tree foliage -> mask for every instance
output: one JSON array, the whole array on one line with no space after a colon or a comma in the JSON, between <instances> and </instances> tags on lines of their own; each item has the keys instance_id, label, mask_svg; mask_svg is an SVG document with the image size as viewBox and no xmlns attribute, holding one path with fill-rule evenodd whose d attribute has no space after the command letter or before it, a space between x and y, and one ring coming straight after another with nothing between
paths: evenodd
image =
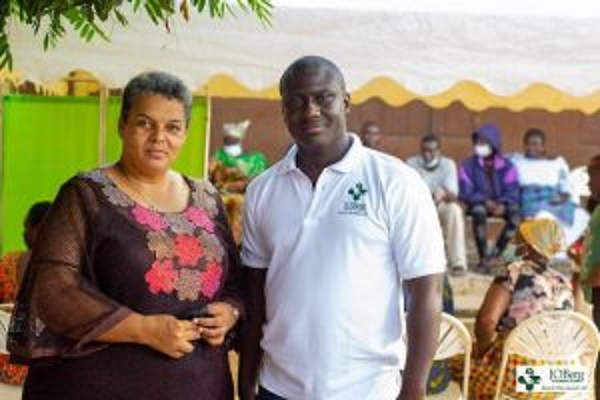
<instances>
[{"instance_id":1,"label":"tree foliage","mask_svg":"<svg viewBox=\"0 0 600 400\"><path fill-rule=\"evenodd\" d=\"M12 69L12 56L8 31L10 21L17 21L31 27L36 36L40 36L45 50L54 46L64 37L69 26L78 33L82 40L88 42L97 37L109 41L109 35L104 27L105 23L112 19L122 26L127 26L128 22L124 9L128 8L137 13L142 11L157 26L163 25L169 31L169 21L176 16L182 16L187 20L192 12L207 13L213 18L222 18L228 15L235 15L236 9L253 14L264 24L270 24L272 8L271 0L182 0L178 1L170 0L0 0L0 68L7 67Z\"/></svg>"}]
</instances>

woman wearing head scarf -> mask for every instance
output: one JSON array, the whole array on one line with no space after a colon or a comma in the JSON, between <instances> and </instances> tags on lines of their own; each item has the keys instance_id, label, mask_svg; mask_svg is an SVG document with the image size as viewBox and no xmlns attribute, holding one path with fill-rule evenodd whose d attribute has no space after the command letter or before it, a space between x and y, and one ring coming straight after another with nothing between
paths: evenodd
<instances>
[{"instance_id":1,"label":"woman wearing head scarf","mask_svg":"<svg viewBox=\"0 0 600 400\"><path fill-rule=\"evenodd\" d=\"M564 310L574 310L575 302L570 273L570 265L563 255L566 249L563 230L556 221L549 219L538 219L524 221L519 226L516 237L517 254L521 259L508 265L505 272L496 277L488 290L477 316L475 326L475 337L474 360L471 375L471 394L478 399L494 394L502 356L503 345L508 333L524 320L543 311ZM513 380L509 379L505 381L507 391L514 392ZM511 358L507 367L513 370L518 358Z\"/></svg>"},{"instance_id":2,"label":"woman wearing head scarf","mask_svg":"<svg viewBox=\"0 0 600 400\"><path fill-rule=\"evenodd\" d=\"M121 157L116 164L77 175L63 185L39 232L17 301L10 328L8 346L13 356L31 365L24 388L23 400L85 399L90 400L127 399L232 400L233 392L227 357L227 337L243 311L238 283L239 260L218 192L209 182L193 180L174 171L171 167L186 139L192 100L190 91L177 77L161 72L148 72L133 78L124 89L119 128L122 145Z\"/></svg>"},{"instance_id":3,"label":"woman wearing head scarf","mask_svg":"<svg viewBox=\"0 0 600 400\"><path fill-rule=\"evenodd\" d=\"M246 188L251 180L267 169L268 162L264 154L258 151L244 151L243 141L246 136L250 121L246 120L238 123L224 123L223 128L223 146L217 149L209 164L209 179L219 191L223 200L236 243L240 245L242 234L242 221L244 202L244 195Z\"/></svg>"}]
</instances>

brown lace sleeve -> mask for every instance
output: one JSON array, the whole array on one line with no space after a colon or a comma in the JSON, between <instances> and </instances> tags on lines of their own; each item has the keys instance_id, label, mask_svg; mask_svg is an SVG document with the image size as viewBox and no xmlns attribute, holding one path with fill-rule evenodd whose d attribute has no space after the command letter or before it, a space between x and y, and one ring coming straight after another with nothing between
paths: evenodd
<instances>
[{"instance_id":1,"label":"brown lace sleeve","mask_svg":"<svg viewBox=\"0 0 600 400\"><path fill-rule=\"evenodd\" d=\"M74 357L87 354L107 345L93 341L100 335L125 318L130 311L103 294L95 284L94 262L93 253L97 228L100 224L98 219L101 215L99 202L89 182L81 178L74 178L63 186L41 228L18 296L9 331L8 350L20 359L29 360L50 357Z\"/></svg>"}]
</instances>

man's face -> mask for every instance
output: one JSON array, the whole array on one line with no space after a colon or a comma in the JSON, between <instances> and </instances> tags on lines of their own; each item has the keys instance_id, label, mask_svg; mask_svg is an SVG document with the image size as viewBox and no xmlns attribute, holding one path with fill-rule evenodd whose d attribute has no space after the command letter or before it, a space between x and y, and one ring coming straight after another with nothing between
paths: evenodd
<instances>
[{"instance_id":1,"label":"man's face","mask_svg":"<svg viewBox=\"0 0 600 400\"><path fill-rule=\"evenodd\" d=\"M370 123L363 127L361 131L361 138L365 146L375 149L379 148L381 138L381 134L379 126L373 123Z\"/></svg>"},{"instance_id":2,"label":"man's face","mask_svg":"<svg viewBox=\"0 0 600 400\"><path fill-rule=\"evenodd\" d=\"M589 178L589 187L592 197L597 200L600 200L600 165L596 165L588 168Z\"/></svg>"},{"instance_id":3,"label":"man's face","mask_svg":"<svg viewBox=\"0 0 600 400\"><path fill-rule=\"evenodd\" d=\"M433 160L439 157L441 152L440 150L439 143L435 141L428 141L421 144L421 154L424 162L429 163Z\"/></svg>"},{"instance_id":4,"label":"man's face","mask_svg":"<svg viewBox=\"0 0 600 400\"><path fill-rule=\"evenodd\" d=\"M525 144L525 152L528 157L533 158L541 158L545 153L545 146L542 137L538 136L531 136L526 139Z\"/></svg>"},{"instance_id":5,"label":"man's face","mask_svg":"<svg viewBox=\"0 0 600 400\"><path fill-rule=\"evenodd\" d=\"M306 146L326 146L345 134L346 128L346 115L349 110L350 97L344 90L341 84L327 68L317 68L305 73L298 73L294 79L289 82L282 97L282 108L284 120L291 135L298 144Z\"/></svg>"}]
</instances>

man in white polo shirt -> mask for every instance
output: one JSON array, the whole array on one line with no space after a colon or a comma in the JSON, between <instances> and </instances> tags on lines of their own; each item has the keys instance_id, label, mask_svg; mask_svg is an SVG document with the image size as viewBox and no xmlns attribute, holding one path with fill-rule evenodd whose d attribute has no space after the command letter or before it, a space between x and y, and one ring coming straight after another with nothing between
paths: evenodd
<instances>
[{"instance_id":1,"label":"man in white polo shirt","mask_svg":"<svg viewBox=\"0 0 600 400\"><path fill-rule=\"evenodd\" d=\"M248 312L242 346L240 370L240 399L245 400L423 400L427 377L438 337L441 302L440 284L445 265L443 238L430 192L417 173L396 158L364 147L358 137L346 131L346 116L351 102L341 72L331 61L314 55L295 60L284 73L280 82L283 116L295 143L283 159L253 181L247 190L242 251L246 277ZM408 297L406 325L403 316L404 288ZM258 397L254 394L257 382L260 387Z\"/></svg>"}]
</instances>

